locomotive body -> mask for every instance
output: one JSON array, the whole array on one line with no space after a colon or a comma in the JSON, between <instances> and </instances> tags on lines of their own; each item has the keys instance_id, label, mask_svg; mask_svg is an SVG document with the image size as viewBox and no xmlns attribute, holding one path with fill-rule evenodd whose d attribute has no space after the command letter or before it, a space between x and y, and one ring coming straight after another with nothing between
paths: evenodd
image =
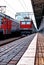
<instances>
[{"instance_id":1,"label":"locomotive body","mask_svg":"<svg viewBox=\"0 0 44 65\"><path fill-rule=\"evenodd\" d=\"M26 33L24 34L30 33L28 34L32 33L32 29L33 25L32 21L29 17L25 17L23 21L22 19L20 22L20 29L22 32L20 33Z\"/></svg>"}]
</instances>

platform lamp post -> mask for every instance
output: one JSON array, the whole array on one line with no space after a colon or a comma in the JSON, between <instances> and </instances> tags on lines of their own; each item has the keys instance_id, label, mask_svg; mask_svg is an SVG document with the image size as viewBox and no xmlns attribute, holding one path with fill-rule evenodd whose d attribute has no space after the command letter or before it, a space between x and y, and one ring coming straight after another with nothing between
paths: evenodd
<instances>
[{"instance_id":1,"label":"platform lamp post","mask_svg":"<svg viewBox=\"0 0 44 65\"><path fill-rule=\"evenodd\" d=\"M5 13L6 11L6 6L0 6L0 11L1 13Z\"/></svg>"}]
</instances>

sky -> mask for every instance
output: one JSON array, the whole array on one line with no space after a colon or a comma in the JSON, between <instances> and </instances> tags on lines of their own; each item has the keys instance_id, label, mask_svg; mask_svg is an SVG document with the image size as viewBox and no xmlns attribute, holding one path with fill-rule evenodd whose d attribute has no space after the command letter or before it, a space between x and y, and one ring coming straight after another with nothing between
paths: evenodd
<instances>
[{"instance_id":1,"label":"sky","mask_svg":"<svg viewBox=\"0 0 44 65\"><path fill-rule=\"evenodd\" d=\"M32 5L31 0L0 0L0 6L6 6L6 9L5 14L6 14L12 17L13 18L15 18L16 13L19 12L32 12L30 15L30 16L33 20L35 26L37 29L34 16Z\"/></svg>"}]
</instances>

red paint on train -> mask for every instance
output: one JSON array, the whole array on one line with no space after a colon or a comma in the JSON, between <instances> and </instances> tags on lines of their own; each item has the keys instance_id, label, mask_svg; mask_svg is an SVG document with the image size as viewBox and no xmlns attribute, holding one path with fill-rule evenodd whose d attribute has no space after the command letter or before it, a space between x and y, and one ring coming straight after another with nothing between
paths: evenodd
<instances>
[{"instance_id":1,"label":"red paint on train","mask_svg":"<svg viewBox=\"0 0 44 65\"><path fill-rule=\"evenodd\" d=\"M10 32L11 30L12 24L11 26L12 23L13 22L5 17L3 17L2 22L1 28L4 30L4 34L6 34L6 31Z\"/></svg>"},{"instance_id":2,"label":"red paint on train","mask_svg":"<svg viewBox=\"0 0 44 65\"><path fill-rule=\"evenodd\" d=\"M30 24L22 24L22 21L20 21L20 28L28 28L28 29L32 28L32 22L30 20Z\"/></svg>"}]
</instances>

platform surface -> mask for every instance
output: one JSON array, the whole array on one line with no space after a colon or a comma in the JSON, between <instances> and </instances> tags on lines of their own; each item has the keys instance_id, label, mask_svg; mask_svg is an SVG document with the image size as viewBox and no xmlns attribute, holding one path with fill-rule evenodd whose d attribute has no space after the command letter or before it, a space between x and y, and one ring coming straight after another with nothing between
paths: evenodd
<instances>
[{"instance_id":1,"label":"platform surface","mask_svg":"<svg viewBox=\"0 0 44 65\"><path fill-rule=\"evenodd\" d=\"M36 35L32 41L28 48L20 60L17 65L34 65L35 58L36 50L37 38L37 33Z\"/></svg>"},{"instance_id":2,"label":"platform surface","mask_svg":"<svg viewBox=\"0 0 44 65\"><path fill-rule=\"evenodd\" d=\"M36 34L31 34L33 35L30 35L21 39L17 40L5 45L1 46L0 47L0 65L16 65L22 56L25 52L28 47L33 39L35 35Z\"/></svg>"},{"instance_id":3,"label":"platform surface","mask_svg":"<svg viewBox=\"0 0 44 65\"><path fill-rule=\"evenodd\" d=\"M35 61L35 65L44 65L44 34L38 34L37 45L36 54Z\"/></svg>"}]
</instances>

